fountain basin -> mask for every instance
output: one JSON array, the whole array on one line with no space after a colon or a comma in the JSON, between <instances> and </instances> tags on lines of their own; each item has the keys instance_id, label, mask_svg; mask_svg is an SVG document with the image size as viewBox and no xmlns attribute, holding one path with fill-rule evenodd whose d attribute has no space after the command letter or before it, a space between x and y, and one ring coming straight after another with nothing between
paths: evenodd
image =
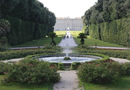
<instances>
[{"instance_id":1,"label":"fountain basin","mask_svg":"<svg viewBox=\"0 0 130 90\"><path fill-rule=\"evenodd\" d=\"M96 60L102 59L102 57L90 55L80 55L76 56L70 56L70 59L72 60L64 60L64 56L49 56L51 57L47 56L48 57L44 56L42 58L42 55L39 59L39 61L45 61L53 63L59 63L70 64L75 62L79 62L82 63Z\"/></svg>"}]
</instances>

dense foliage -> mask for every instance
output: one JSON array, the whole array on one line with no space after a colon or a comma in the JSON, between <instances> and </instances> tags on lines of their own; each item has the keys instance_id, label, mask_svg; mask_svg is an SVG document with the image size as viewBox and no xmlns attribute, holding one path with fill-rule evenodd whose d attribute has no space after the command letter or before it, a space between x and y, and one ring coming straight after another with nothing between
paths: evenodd
<instances>
[{"instance_id":1,"label":"dense foliage","mask_svg":"<svg viewBox=\"0 0 130 90\"><path fill-rule=\"evenodd\" d=\"M80 62L74 62L73 64L72 62L70 69L73 70L77 70L78 68L81 64Z\"/></svg>"},{"instance_id":2,"label":"dense foliage","mask_svg":"<svg viewBox=\"0 0 130 90\"><path fill-rule=\"evenodd\" d=\"M10 24L7 20L3 19L1 19L0 22L0 38L6 34L6 33L10 31Z\"/></svg>"},{"instance_id":3,"label":"dense foliage","mask_svg":"<svg viewBox=\"0 0 130 90\"><path fill-rule=\"evenodd\" d=\"M78 75L81 80L85 82L89 82L93 83L104 84L112 83L118 80L119 77L122 76L122 73L126 74L122 71L126 71L124 70L126 69L122 68L122 65L116 62L109 62L105 63L101 62L99 63L86 63L81 65L78 70Z\"/></svg>"},{"instance_id":4,"label":"dense foliage","mask_svg":"<svg viewBox=\"0 0 130 90\"><path fill-rule=\"evenodd\" d=\"M81 18L83 18L84 25L87 27L86 31L86 33L88 32L87 28L88 30L89 28L89 33L91 37L105 41L113 43L122 44L120 45L130 46L130 30L129 32L130 24L129 26L130 22L129 18L130 16L130 0L98 0L98 1L95 5L85 12L85 15Z\"/></svg>"},{"instance_id":5,"label":"dense foliage","mask_svg":"<svg viewBox=\"0 0 130 90\"><path fill-rule=\"evenodd\" d=\"M57 72L57 71L54 67L52 68L48 62L45 62L32 59L25 59L16 64L11 65L8 72L7 72L6 76L2 81L4 85L4 83L8 83L12 82L26 84L24 83L28 84L26 83L31 84L45 84L50 82L53 83L58 82L60 80L60 76Z\"/></svg>"},{"instance_id":6,"label":"dense foliage","mask_svg":"<svg viewBox=\"0 0 130 90\"><path fill-rule=\"evenodd\" d=\"M3 75L8 72L8 70L10 66L10 65L6 63L0 62L0 75Z\"/></svg>"},{"instance_id":7,"label":"dense foliage","mask_svg":"<svg viewBox=\"0 0 130 90\"><path fill-rule=\"evenodd\" d=\"M29 41L34 39L38 39L42 37L45 37L48 33L53 31L53 26L54 26L56 21L56 17L55 17L54 13L50 12L42 3L37 0L0 0L0 19L3 18L8 20L11 24L11 29L10 33L7 34L7 38L8 38L10 44L12 45L21 44L21 43Z\"/></svg>"},{"instance_id":8,"label":"dense foliage","mask_svg":"<svg viewBox=\"0 0 130 90\"><path fill-rule=\"evenodd\" d=\"M0 19L0 51L5 51L7 48L8 39L4 36L9 32L10 32L10 22L9 24L8 20L2 19Z\"/></svg>"}]
</instances>

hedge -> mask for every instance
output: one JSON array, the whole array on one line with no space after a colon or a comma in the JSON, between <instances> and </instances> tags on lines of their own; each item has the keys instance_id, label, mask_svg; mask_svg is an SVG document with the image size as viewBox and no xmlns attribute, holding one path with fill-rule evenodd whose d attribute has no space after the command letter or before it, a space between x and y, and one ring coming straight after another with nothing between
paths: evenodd
<instances>
[{"instance_id":1,"label":"hedge","mask_svg":"<svg viewBox=\"0 0 130 90\"><path fill-rule=\"evenodd\" d=\"M119 44L119 45L130 46L130 32L129 27L130 29L130 18L124 18L116 20L115 20L111 22L106 22L99 24L93 24L89 25L89 35L94 38L102 40L107 42Z\"/></svg>"},{"instance_id":2,"label":"hedge","mask_svg":"<svg viewBox=\"0 0 130 90\"><path fill-rule=\"evenodd\" d=\"M22 43L36 39L38 39L46 36L49 32L53 31L53 26L48 25L46 24L42 24L34 22L27 21L19 19L20 18L10 17L6 17L7 21L8 19L11 24L11 29L10 31L6 36L8 39L9 44L12 45L22 44Z\"/></svg>"}]
</instances>

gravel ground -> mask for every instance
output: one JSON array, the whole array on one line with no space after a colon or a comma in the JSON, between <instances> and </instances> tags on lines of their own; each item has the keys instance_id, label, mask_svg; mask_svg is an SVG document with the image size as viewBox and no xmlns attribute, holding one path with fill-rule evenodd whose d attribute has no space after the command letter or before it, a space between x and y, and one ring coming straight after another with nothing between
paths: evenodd
<instances>
[{"instance_id":1,"label":"gravel ground","mask_svg":"<svg viewBox=\"0 0 130 90\"><path fill-rule=\"evenodd\" d=\"M129 62L130 64L130 60L118 58L116 58L111 57L109 58L120 63L128 63Z\"/></svg>"},{"instance_id":2,"label":"gravel ground","mask_svg":"<svg viewBox=\"0 0 130 90\"><path fill-rule=\"evenodd\" d=\"M72 36L71 38L67 38L63 39L62 40L59 44L59 46L64 47L68 47L66 46L70 47L74 47L77 46L77 45L74 40Z\"/></svg>"},{"instance_id":3,"label":"gravel ground","mask_svg":"<svg viewBox=\"0 0 130 90\"><path fill-rule=\"evenodd\" d=\"M54 84L53 90L83 90L83 88L81 87L79 87L79 81L77 76L76 71L58 71L59 74L60 72L61 79L58 83Z\"/></svg>"}]
</instances>

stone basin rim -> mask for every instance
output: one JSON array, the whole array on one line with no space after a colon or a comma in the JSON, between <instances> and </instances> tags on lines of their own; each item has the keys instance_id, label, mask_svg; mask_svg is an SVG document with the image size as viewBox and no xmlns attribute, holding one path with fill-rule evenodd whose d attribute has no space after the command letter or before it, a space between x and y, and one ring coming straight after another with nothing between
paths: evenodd
<instances>
[{"instance_id":1,"label":"stone basin rim","mask_svg":"<svg viewBox=\"0 0 130 90\"><path fill-rule=\"evenodd\" d=\"M44 55L39 57L40 62L41 61L46 61L52 63L61 63L59 62L67 64L68 63L69 64L70 62L70 64L74 62L85 63L85 62L94 61L101 59L103 58L101 56L91 55L81 55L77 54L79 55L72 54L68 57L72 58L76 58L76 60L74 59L66 61L67 60L60 59L65 57L65 55L63 54L61 55ZM52 59L49 58L53 57L52 58ZM44 59L45 57L45 60ZM56 60L56 58L57 58L57 59ZM81 58L83 59L80 59ZM48 60L47 61L47 59L48 59ZM89 59L90 59L90 60L89 61Z\"/></svg>"}]
</instances>

